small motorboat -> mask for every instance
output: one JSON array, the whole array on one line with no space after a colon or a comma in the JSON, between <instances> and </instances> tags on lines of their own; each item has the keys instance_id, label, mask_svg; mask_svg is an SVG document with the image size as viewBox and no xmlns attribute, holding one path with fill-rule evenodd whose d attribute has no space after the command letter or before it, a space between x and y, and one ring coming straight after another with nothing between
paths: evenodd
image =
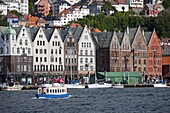
<instances>
[{"instance_id":1,"label":"small motorboat","mask_svg":"<svg viewBox=\"0 0 170 113\"><path fill-rule=\"evenodd\" d=\"M124 88L124 85L122 84L115 84L114 83L113 88Z\"/></svg>"},{"instance_id":2,"label":"small motorboat","mask_svg":"<svg viewBox=\"0 0 170 113\"><path fill-rule=\"evenodd\" d=\"M65 84L63 85L67 88L74 89L78 89L81 88L79 89L85 88L85 85L77 83L73 84Z\"/></svg>"},{"instance_id":3,"label":"small motorboat","mask_svg":"<svg viewBox=\"0 0 170 113\"><path fill-rule=\"evenodd\" d=\"M38 99L44 98L47 99L50 98L48 99L53 98L66 98L71 96L67 93L67 89L66 86L65 88L63 84L55 83L51 86L50 85L46 86L45 86L38 88L38 94L37 92L36 96Z\"/></svg>"},{"instance_id":4,"label":"small motorboat","mask_svg":"<svg viewBox=\"0 0 170 113\"><path fill-rule=\"evenodd\" d=\"M112 88L112 84L106 83L96 83L94 84L89 84L85 87L88 88Z\"/></svg>"},{"instance_id":5,"label":"small motorboat","mask_svg":"<svg viewBox=\"0 0 170 113\"><path fill-rule=\"evenodd\" d=\"M156 83L155 82L154 87L170 87L166 84L162 83Z\"/></svg>"},{"instance_id":6,"label":"small motorboat","mask_svg":"<svg viewBox=\"0 0 170 113\"><path fill-rule=\"evenodd\" d=\"M13 83L9 83L3 86L2 89L4 91L13 91L22 90L23 86L24 85L20 85L20 83L16 82L11 82Z\"/></svg>"}]
</instances>

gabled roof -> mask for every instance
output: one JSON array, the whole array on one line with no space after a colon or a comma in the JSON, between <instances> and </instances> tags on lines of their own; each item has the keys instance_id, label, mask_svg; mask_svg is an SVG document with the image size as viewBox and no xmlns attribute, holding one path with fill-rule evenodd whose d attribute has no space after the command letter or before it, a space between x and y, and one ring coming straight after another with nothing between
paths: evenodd
<instances>
[{"instance_id":1,"label":"gabled roof","mask_svg":"<svg viewBox=\"0 0 170 113\"><path fill-rule=\"evenodd\" d=\"M42 28L44 32L44 33L46 36L48 42L49 42L53 33L55 29L54 28L48 29Z\"/></svg>"},{"instance_id":2,"label":"gabled roof","mask_svg":"<svg viewBox=\"0 0 170 113\"><path fill-rule=\"evenodd\" d=\"M16 38L18 38L18 36L22 27L22 26L18 27L14 27L14 28L16 32Z\"/></svg>"},{"instance_id":3,"label":"gabled roof","mask_svg":"<svg viewBox=\"0 0 170 113\"><path fill-rule=\"evenodd\" d=\"M139 28L130 28L129 30L129 34L127 33L129 35L129 39L131 45L132 44L138 29Z\"/></svg>"},{"instance_id":4,"label":"gabled roof","mask_svg":"<svg viewBox=\"0 0 170 113\"><path fill-rule=\"evenodd\" d=\"M124 33L120 32L118 32L117 34L116 32L117 38L118 39L120 46L122 44L123 36L124 38Z\"/></svg>"},{"instance_id":5,"label":"gabled roof","mask_svg":"<svg viewBox=\"0 0 170 113\"><path fill-rule=\"evenodd\" d=\"M27 29L30 31L28 31L30 35L30 36L32 39L30 40L34 41L38 31L40 28L38 27L34 27Z\"/></svg>"},{"instance_id":6,"label":"gabled roof","mask_svg":"<svg viewBox=\"0 0 170 113\"><path fill-rule=\"evenodd\" d=\"M1 0L0 1L0 5L8 5L5 3Z\"/></svg>"},{"instance_id":7,"label":"gabled roof","mask_svg":"<svg viewBox=\"0 0 170 113\"><path fill-rule=\"evenodd\" d=\"M108 48L110 45L114 32L99 32L97 33L92 33L93 38L95 38L96 42L97 42L99 47L102 48ZM97 39L96 40L96 38L97 38Z\"/></svg>"},{"instance_id":8,"label":"gabled roof","mask_svg":"<svg viewBox=\"0 0 170 113\"><path fill-rule=\"evenodd\" d=\"M84 28L75 27L77 28L75 28L71 27L70 26L69 31L71 31L73 35L77 42L78 42L80 38Z\"/></svg>"},{"instance_id":9,"label":"gabled roof","mask_svg":"<svg viewBox=\"0 0 170 113\"><path fill-rule=\"evenodd\" d=\"M8 12L8 15L7 13L6 18L18 18L18 16L12 13Z\"/></svg>"},{"instance_id":10,"label":"gabled roof","mask_svg":"<svg viewBox=\"0 0 170 113\"><path fill-rule=\"evenodd\" d=\"M145 32L144 35L146 41L147 47L150 41L152 36L152 32Z\"/></svg>"},{"instance_id":11,"label":"gabled roof","mask_svg":"<svg viewBox=\"0 0 170 113\"><path fill-rule=\"evenodd\" d=\"M68 29L64 30L59 30L59 35L60 35L63 42L64 42L65 39L68 33Z\"/></svg>"},{"instance_id":12,"label":"gabled roof","mask_svg":"<svg viewBox=\"0 0 170 113\"><path fill-rule=\"evenodd\" d=\"M78 27L82 27L80 24L76 23L72 23L70 26L74 28Z\"/></svg>"},{"instance_id":13,"label":"gabled roof","mask_svg":"<svg viewBox=\"0 0 170 113\"><path fill-rule=\"evenodd\" d=\"M46 20L42 19L44 18L39 18L41 19L38 19L36 23L47 23Z\"/></svg>"}]
</instances>

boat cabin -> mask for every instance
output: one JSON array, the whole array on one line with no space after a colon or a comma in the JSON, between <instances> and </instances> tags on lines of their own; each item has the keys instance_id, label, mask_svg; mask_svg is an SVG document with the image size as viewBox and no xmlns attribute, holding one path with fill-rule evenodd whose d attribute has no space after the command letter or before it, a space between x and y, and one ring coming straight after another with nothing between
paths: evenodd
<instances>
[{"instance_id":1,"label":"boat cabin","mask_svg":"<svg viewBox=\"0 0 170 113\"><path fill-rule=\"evenodd\" d=\"M43 88L38 88L38 94L67 94L67 88L61 87L63 88L59 87L41 87Z\"/></svg>"}]
</instances>

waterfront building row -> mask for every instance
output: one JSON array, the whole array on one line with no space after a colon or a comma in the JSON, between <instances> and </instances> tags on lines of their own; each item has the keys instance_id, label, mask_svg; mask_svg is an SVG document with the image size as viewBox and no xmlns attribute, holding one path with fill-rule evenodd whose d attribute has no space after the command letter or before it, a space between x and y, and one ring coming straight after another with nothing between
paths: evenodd
<instances>
[{"instance_id":1,"label":"waterfront building row","mask_svg":"<svg viewBox=\"0 0 170 113\"><path fill-rule=\"evenodd\" d=\"M116 72L135 71L146 77L148 80L154 77L159 76L160 80L162 77L162 50L158 39L159 39L155 31L151 32L144 32L140 26L136 28L128 28L123 32L91 32L87 26L74 28L70 27L64 30L59 30L55 28L51 28L33 27L31 28L24 26L16 28L5 28L1 27L0 31L0 75L2 80L11 80L29 83L37 82L38 80L47 81L51 78L55 78L60 77L65 78L65 81L68 82L73 79L78 79L89 74L95 74L96 70L98 72L104 71L111 72Z\"/></svg>"}]
</instances>

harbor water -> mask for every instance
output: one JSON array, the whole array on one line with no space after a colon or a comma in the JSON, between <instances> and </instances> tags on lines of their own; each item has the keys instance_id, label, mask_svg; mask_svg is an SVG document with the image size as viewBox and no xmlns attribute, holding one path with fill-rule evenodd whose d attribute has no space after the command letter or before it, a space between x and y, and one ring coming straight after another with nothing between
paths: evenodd
<instances>
[{"instance_id":1,"label":"harbor water","mask_svg":"<svg viewBox=\"0 0 170 113\"><path fill-rule=\"evenodd\" d=\"M157 88L150 87L146 88L124 88L118 89L114 88L104 89L68 89L68 93L72 95L70 98L64 99L36 99L35 96L37 92L36 90L32 90L12 91L0 91L0 113L169 113L170 111L170 88Z\"/></svg>"}]
</instances>

